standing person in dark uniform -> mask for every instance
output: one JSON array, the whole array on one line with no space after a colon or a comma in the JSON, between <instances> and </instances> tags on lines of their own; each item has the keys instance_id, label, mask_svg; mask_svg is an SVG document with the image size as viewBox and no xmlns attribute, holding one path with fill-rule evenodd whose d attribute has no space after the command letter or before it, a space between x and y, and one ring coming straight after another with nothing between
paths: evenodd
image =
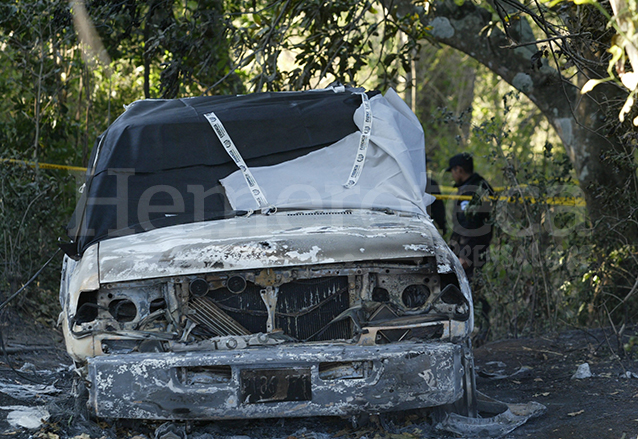
<instances>
[{"instance_id":1,"label":"standing person in dark uniform","mask_svg":"<svg viewBox=\"0 0 638 439\"><path fill-rule=\"evenodd\" d=\"M458 191L458 195L472 197L472 200L462 199L456 200L453 211L453 232L450 238L449 246L459 259L473 288L474 301L481 306L480 314L481 318L478 342L484 341L489 330L489 312L491 308L484 296L480 292L481 286L474 279L475 270L485 265L487 253L492 237L492 224L490 219L492 207L491 200L484 198L495 194L488 182L480 175L474 171L473 158L469 153L460 153L449 159L449 165L446 171L450 172Z\"/></svg>"},{"instance_id":2,"label":"standing person in dark uniform","mask_svg":"<svg viewBox=\"0 0 638 439\"><path fill-rule=\"evenodd\" d=\"M445 205L441 199L436 199L431 205L427 206L427 212L436 224L440 231L441 235L445 235L447 232ZM441 192L438 184L435 180L431 179L429 173L427 176L426 193L436 196L441 194ZM426 158L426 163L430 163L430 160Z\"/></svg>"},{"instance_id":3,"label":"standing person in dark uniform","mask_svg":"<svg viewBox=\"0 0 638 439\"><path fill-rule=\"evenodd\" d=\"M481 198L493 195L494 191L487 181L479 174L474 171L472 156L467 153L462 153L456 155L449 160L449 165L445 172L450 171L459 195L472 197L471 200L462 199L456 200L453 212L453 231L449 244L451 248L458 257L469 279L473 278L474 270L484 265L487 251L492 238L492 225L490 219L492 206L490 201Z\"/></svg>"}]
</instances>

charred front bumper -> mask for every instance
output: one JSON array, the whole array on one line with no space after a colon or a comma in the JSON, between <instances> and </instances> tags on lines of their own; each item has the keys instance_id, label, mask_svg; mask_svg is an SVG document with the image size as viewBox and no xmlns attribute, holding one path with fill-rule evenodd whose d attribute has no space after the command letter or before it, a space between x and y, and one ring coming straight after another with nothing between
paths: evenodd
<instances>
[{"instance_id":1,"label":"charred front bumper","mask_svg":"<svg viewBox=\"0 0 638 439\"><path fill-rule=\"evenodd\" d=\"M162 353L135 353L102 356L88 359L88 374L90 405L98 417L157 419L199 419L204 420L250 418L315 416L348 416L364 411L370 413L438 406L454 402L463 395L462 345L451 343L425 343L403 342L376 346L362 346L326 344L273 346L250 349L208 352Z\"/></svg>"}]
</instances>

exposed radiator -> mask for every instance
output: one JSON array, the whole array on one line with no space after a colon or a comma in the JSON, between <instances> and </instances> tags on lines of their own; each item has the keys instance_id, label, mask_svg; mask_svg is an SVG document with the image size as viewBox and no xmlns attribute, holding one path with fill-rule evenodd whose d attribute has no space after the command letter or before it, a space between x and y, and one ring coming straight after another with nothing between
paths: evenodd
<instances>
[{"instance_id":1,"label":"exposed radiator","mask_svg":"<svg viewBox=\"0 0 638 439\"><path fill-rule=\"evenodd\" d=\"M190 304L191 311L188 317L194 322L205 327L215 335L219 336L236 335L250 335L249 331L223 311L210 298L204 297L193 297Z\"/></svg>"},{"instance_id":2,"label":"exposed radiator","mask_svg":"<svg viewBox=\"0 0 638 439\"><path fill-rule=\"evenodd\" d=\"M294 281L280 286L275 314L275 328L300 341L313 340L347 339L352 337L351 322L347 320L327 325L335 318L349 307L348 277L336 277ZM261 299L259 286L249 283L243 293L235 294L224 288L211 291L204 297L192 297L189 305L191 309L189 318L214 335L246 335L251 333L266 332L267 313L265 305Z\"/></svg>"},{"instance_id":3,"label":"exposed radiator","mask_svg":"<svg viewBox=\"0 0 638 439\"><path fill-rule=\"evenodd\" d=\"M285 333L301 340L317 340L346 339L352 337L350 321L338 322L326 327L331 321L349 307L348 277L333 277L293 282L281 286L276 309L275 320L277 327L283 329Z\"/></svg>"}]
</instances>

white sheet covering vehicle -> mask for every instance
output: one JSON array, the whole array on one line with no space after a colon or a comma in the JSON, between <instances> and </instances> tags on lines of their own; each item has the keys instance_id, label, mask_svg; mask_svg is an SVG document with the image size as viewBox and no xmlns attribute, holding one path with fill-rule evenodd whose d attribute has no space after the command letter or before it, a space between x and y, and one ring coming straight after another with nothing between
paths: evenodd
<instances>
[{"instance_id":1,"label":"white sheet covering vehicle","mask_svg":"<svg viewBox=\"0 0 638 439\"><path fill-rule=\"evenodd\" d=\"M89 405L98 416L155 419L220 419L326 415L349 416L455 404L471 415L476 413L473 362L469 338L474 323L470 289L462 269L425 212L433 197L425 193L426 176L423 132L417 118L393 90L382 94L337 86L325 90L134 102L96 142L83 193L70 226L61 284L62 323L67 349L89 389Z\"/></svg>"}]
</instances>

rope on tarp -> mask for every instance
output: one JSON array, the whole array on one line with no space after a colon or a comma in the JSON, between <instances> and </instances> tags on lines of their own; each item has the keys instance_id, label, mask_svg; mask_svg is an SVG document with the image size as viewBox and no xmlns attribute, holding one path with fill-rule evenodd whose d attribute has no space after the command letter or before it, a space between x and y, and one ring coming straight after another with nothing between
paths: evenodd
<instances>
[{"instance_id":1,"label":"rope on tarp","mask_svg":"<svg viewBox=\"0 0 638 439\"><path fill-rule=\"evenodd\" d=\"M213 111L204 115L223 147L242 173L251 194L257 203L260 209L262 214L267 214L277 210L273 206L269 204L263 192L230 136L220 120Z\"/></svg>"},{"instance_id":2,"label":"rope on tarp","mask_svg":"<svg viewBox=\"0 0 638 439\"><path fill-rule=\"evenodd\" d=\"M347 189L352 188L358 181L361 175L367 154L371 134L372 120L371 106L367 94L363 91L361 94L364 114L363 125L361 132L359 144L353 166L347 182L343 185Z\"/></svg>"}]
</instances>

